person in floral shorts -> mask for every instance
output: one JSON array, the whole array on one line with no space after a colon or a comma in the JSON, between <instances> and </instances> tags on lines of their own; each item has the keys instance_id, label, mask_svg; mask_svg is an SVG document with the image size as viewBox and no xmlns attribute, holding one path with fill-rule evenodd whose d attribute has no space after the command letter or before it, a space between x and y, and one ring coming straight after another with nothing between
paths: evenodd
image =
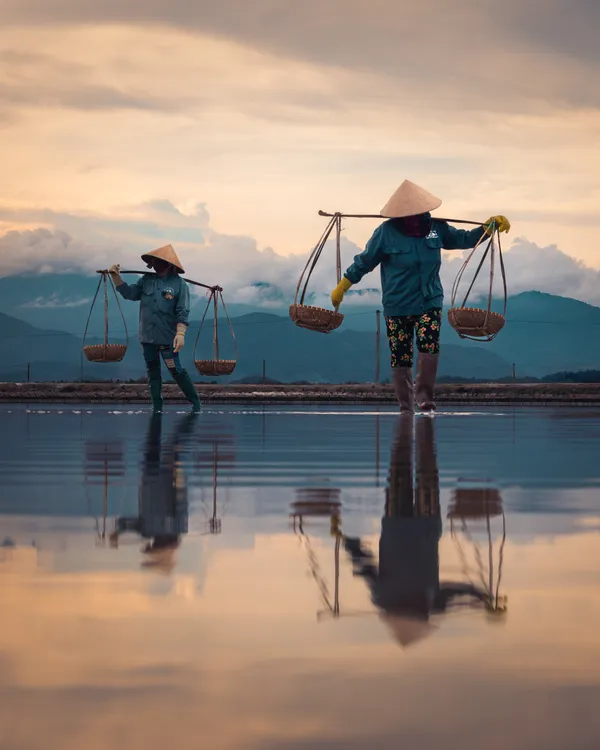
<instances>
[{"instance_id":1,"label":"person in floral shorts","mask_svg":"<svg viewBox=\"0 0 600 750\"><path fill-rule=\"evenodd\" d=\"M442 201L406 179L381 211L381 217L389 218L376 229L362 253L356 256L330 297L336 309L340 305L346 291L379 265L381 277L383 310L387 326L394 388L401 412L413 413L415 400L422 411L431 412L435 410L434 391L438 365L440 328L443 303L443 290L440 278L441 250L460 250L472 248L486 233L491 234L494 229L505 232L511 228L505 216L492 216L481 226L469 231L456 229L443 220L432 218L430 212L440 206ZM413 387L412 371L414 339L416 333L418 355L416 391Z\"/></svg>"},{"instance_id":2,"label":"person in floral shorts","mask_svg":"<svg viewBox=\"0 0 600 750\"><path fill-rule=\"evenodd\" d=\"M386 317L386 328L390 348L392 368L405 367L413 367L413 359L414 339L416 333L417 348L419 353L438 355L440 348L440 336L442 313L442 308L431 308L421 315L395 316Z\"/></svg>"}]
</instances>

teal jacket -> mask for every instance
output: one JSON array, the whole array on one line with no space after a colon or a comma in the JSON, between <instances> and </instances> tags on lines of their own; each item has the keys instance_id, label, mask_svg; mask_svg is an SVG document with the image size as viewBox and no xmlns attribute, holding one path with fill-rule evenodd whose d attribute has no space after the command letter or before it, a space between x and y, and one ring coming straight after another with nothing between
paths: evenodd
<instances>
[{"instance_id":1,"label":"teal jacket","mask_svg":"<svg viewBox=\"0 0 600 750\"><path fill-rule=\"evenodd\" d=\"M353 284L360 282L364 275L372 271L380 264L383 310L385 317L420 315L429 309L443 306L444 293L440 278L441 250L468 249L474 247L484 234L484 229L462 230L455 229L446 222L433 219L430 234L423 238L408 237L399 231L392 220L386 221L377 228L362 253L354 257L354 262L343 275Z\"/></svg>"},{"instance_id":2,"label":"teal jacket","mask_svg":"<svg viewBox=\"0 0 600 750\"><path fill-rule=\"evenodd\" d=\"M154 273L146 273L135 284L131 285L124 283L116 288L125 299L140 302L139 328L139 339L141 343L172 346L176 331L176 327L178 323L188 324L190 308L190 296L187 283L178 275L170 275L165 278L160 277Z\"/></svg>"}]
</instances>

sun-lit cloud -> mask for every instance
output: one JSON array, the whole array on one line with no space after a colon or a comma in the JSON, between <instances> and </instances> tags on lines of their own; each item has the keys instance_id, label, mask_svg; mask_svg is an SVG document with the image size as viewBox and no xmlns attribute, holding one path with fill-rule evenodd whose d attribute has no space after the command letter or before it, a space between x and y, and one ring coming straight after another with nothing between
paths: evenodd
<instances>
[{"instance_id":1,"label":"sun-lit cloud","mask_svg":"<svg viewBox=\"0 0 600 750\"><path fill-rule=\"evenodd\" d=\"M599 57L592 28L600 19L598 8L591 0L575 0L567 7L560 0L506 1L500 15L493 3L466 0L456 7L439 0L425 0L417 4L390 0L375 0L367 5L361 0L308 0L304 2L255 0L245 13L236 0L224 0L217 4L204 0L176 0L166 5L158 0L108 0L100 5L89 1L65 0L52 9L42 0L14 0L4 3L4 23L64 26L82 24L166 28L226 39L281 57L307 61L319 65L371 71L421 83L424 79L435 92L451 85L467 96L474 91L492 101L488 86L494 82L501 87L493 90L506 108L521 96L540 101L549 100L588 101L598 95L596 90L573 84L573 76L591 76ZM554 59L562 63L548 75L547 64Z\"/></svg>"},{"instance_id":2,"label":"sun-lit cloud","mask_svg":"<svg viewBox=\"0 0 600 750\"><path fill-rule=\"evenodd\" d=\"M352 574L352 565L344 554L340 567L340 619L317 622L315 613L322 605L314 578L307 574L307 558L290 529L287 533L257 534L253 549L230 549L216 542L202 595L186 600L174 585L157 594L150 577L137 568L135 557L123 565L124 550L101 549L79 542L76 569L60 566L66 550L59 549L41 566L33 549L0 566L0 585L6 607L0 641L1 736L16 745L55 748L144 748L153 743L197 747L198 736L216 748L343 747L393 747L418 735L424 748L440 747L449 736L460 736L464 747L478 747L484 734L494 750L507 744L558 749L570 745L573 715L583 717L575 736L592 748L599 724L592 720L599 678L597 629L600 613L594 577L589 574L599 562L598 535L590 532L505 544L502 590L508 595L508 613L501 626L477 611L441 615L439 630L404 651L395 643L373 610L364 579ZM454 580L462 566L455 542L445 535L440 542L440 580ZM329 582L334 539L312 537L312 550Z\"/></svg>"},{"instance_id":3,"label":"sun-lit cloud","mask_svg":"<svg viewBox=\"0 0 600 750\"><path fill-rule=\"evenodd\" d=\"M25 308L42 309L67 308L77 308L89 305L93 298L90 297L81 297L70 300L63 300L56 293L48 297L37 297L21 305ZM46 271L46 273L49 269L42 267L42 272Z\"/></svg>"},{"instance_id":4,"label":"sun-lit cloud","mask_svg":"<svg viewBox=\"0 0 600 750\"><path fill-rule=\"evenodd\" d=\"M542 246L554 245L594 267L600 264L594 238L599 225L600 153L595 147L600 129L597 44L591 31L598 16L597 5L581 0L566 8L557 0L504 3L501 15L493 4L470 1L454 6L435 0L414 4L383 1L341 0L274 3L260 0L244 11L236 0L220 2L110 0L101 4L66 0L55 7L39 0L3 2L3 28L0 32L0 156L9 179L0 184L0 202L9 208L69 214L123 215L123 206L148 204L161 195L188 213L202 200L210 209L212 226L222 235L253 237L260 247L272 247L280 256L305 252L321 232L318 209L376 213L405 176L444 198L441 215L482 220L499 211L513 219L514 233ZM350 237L362 247L375 226L372 221L354 221ZM14 216L0 225L4 229L36 229L38 225L23 223Z\"/></svg>"},{"instance_id":5,"label":"sun-lit cloud","mask_svg":"<svg viewBox=\"0 0 600 750\"><path fill-rule=\"evenodd\" d=\"M522 238L516 238L504 256L509 295L534 290L565 297L569 297L600 306L600 271L590 267L563 252L555 244L543 247ZM448 253L442 268L442 278L445 288L449 292L467 253ZM489 264L483 268L474 289L482 295L487 293L489 285ZM496 264L494 286L495 295L500 296L502 291L498 268ZM466 292L472 273L467 272L461 288ZM480 253L473 262L471 267L473 272L481 255Z\"/></svg>"},{"instance_id":6,"label":"sun-lit cloud","mask_svg":"<svg viewBox=\"0 0 600 750\"><path fill-rule=\"evenodd\" d=\"M144 251L171 242L181 257L188 277L208 283L220 283L237 302L278 309L292 300L300 274L312 248L308 245L303 254L283 255L269 247L261 248L255 238L221 233L214 229L207 207L202 203L184 213L167 200L158 200L138 206L130 206L110 216L58 213L49 210L33 211L25 210L15 211L0 207L0 221L40 225L36 229L8 232L0 236L0 276L30 272L41 273L75 271L92 272L119 262L123 268L145 270L140 258ZM556 245L540 246L521 237L510 242L504 241L504 253L509 295L534 290L573 298L600 306L600 272L563 252ZM336 282L334 245L329 242L310 281L309 289L323 305ZM345 306L376 305L380 302L380 278L377 269L347 294ZM448 303L454 280L469 251L446 252L441 273ZM347 223L341 242L343 270L363 248L354 238L352 225ZM474 289L474 296L487 293L489 281L489 265L485 265ZM48 306L65 303L54 299L32 300L31 305ZM470 269L474 270L484 248L478 250ZM471 271L467 272L460 288L466 291ZM501 293L498 269L494 292ZM74 299L67 304L84 305L85 299Z\"/></svg>"}]
</instances>

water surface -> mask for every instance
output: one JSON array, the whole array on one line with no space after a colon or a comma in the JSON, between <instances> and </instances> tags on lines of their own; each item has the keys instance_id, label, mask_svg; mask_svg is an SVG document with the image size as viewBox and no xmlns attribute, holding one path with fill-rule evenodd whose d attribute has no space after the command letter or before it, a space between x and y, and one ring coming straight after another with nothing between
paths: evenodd
<instances>
[{"instance_id":1,"label":"water surface","mask_svg":"<svg viewBox=\"0 0 600 750\"><path fill-rule=\"evenodd\" d=\"M433 419L400 420L391 409L340 407L209 407L196 419L174 409L157 420L138 406L82 407L37 404L0 406L0 594L3 602L0 635L0 748L203 748L261 749L342 748L596 748L600 746L600 460L600 410L508 408L443 410Z\"/></svg>"}]
</instances>

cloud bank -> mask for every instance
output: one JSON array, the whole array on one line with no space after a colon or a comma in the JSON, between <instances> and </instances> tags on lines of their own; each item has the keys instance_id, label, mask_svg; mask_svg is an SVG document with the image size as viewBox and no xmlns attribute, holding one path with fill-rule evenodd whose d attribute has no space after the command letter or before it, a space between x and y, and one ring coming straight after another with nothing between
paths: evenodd
<instances>
[{"instance_id":1,"label":"cloud bank","mask_svg":"<svg viewBox=\"0 0 600 750\"><path fill-rule=\"evenodd\" d=\"M7 25L113 25L168 28L226 39L285 58L297 59L320 65L364 71L395 78L418 92L425 80L435 95L473 102L473 92L491 107L517 106L528 109L543 100L570 104L599 105L600 91L593 83L600 56L596 33L600 20L600 8L594 0L572 0L568 4L560 0L505 0L499 13L497 4L487 0L464 0L460 3L449 3L444 0L422 0L418 4L391 0L327 0L305 0L301 3L294 0L254 0L245 10L237 0L170 0L105 0L101 3L82 0L66 0L52 4L44 0L6 0L3 4L3 23ZM553 75L548 75L549 63L553 68Z\"/></svg>"},{"instance_id":2,"label":"cloud bank","mask_svg":"<svg viewBox=\"0 0 600 750\"><path fill-rule=\"evenodd\" d=\"M553 243L595 265L593 238L598 226L600 88L596 85L599 55L595 35L600 5L586 0L576 0L567 7L557 0L506 1L501 12L488 0L469 0L456 4L435 0L414 4L385 0L333 0L224 2L137 0L78 1L4 0L0 36L0 158L10 179L0 186L0 203L68 211L88 210L109 215L125 201L140 203L160 193L181 206L208 199L215 227L230 234L255 236L261 246L276 246L282 255L302 252L319 226L315 210L376 211L406 176L441 196L448 214L481 219L499 211L515 219L515 230L544 246ZM357 243L367 241L367 224L352 230ZM3 228L34 229L33 225Z\"/></svg>"},{"instance_id":3,"label":"cloud bank","mask_svg":"<svg viewBox=\"0 0 600 750\"><path fill-rule=\"evenodd\" d=\"M187 215L164 199L130 209L129 214L118 217L82 216L55 213L48 211L18 213L21 221L44 222L46 226L24 231L10 231L0 237L0 275L77 271L94 271L120 261L123 268L144 269L139 256L147 250L171 242L180 255L188 277L211 284L222 284L229 299L268 308L291 302L301 272L312 248L307 246L305 255L283 256L271 248L261 249L253 238L223 234L213 229L206 206L200 203ZM504 254L510 295L533 290L569 297L600 306L600 272L569 256L554 245L541 247L523 238L516 238ZM311 280L310 289L324 303L335 282L334 248L331 243L325 250ZM375 270L347 295L347 305L377 304L380 299L379 273ZM465 251L447 253L442 268L442 277L448 302L453 282L466 255ZM342 237L343 269L364 249L351 240L352 226L347 226ZM487 279L485 266L477 290L486 289ZM0 220L7 220L15 212L0 208Z\"/></svg>"}]
</instances>

